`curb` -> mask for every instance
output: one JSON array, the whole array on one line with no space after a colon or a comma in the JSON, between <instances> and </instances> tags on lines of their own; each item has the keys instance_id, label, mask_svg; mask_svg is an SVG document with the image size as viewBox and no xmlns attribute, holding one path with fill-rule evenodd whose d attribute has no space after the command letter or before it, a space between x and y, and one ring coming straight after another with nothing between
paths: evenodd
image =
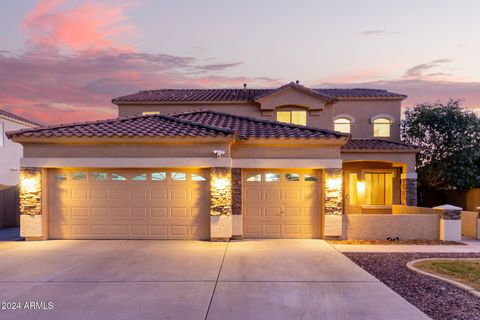
<instances>
[{"instance_id":1,"label":"curb","mask_svg":"<svg viewBox=\"0 0 480 320\"><path fill-rule=\"evenodd\" d=\"M437 260L479 260L479 258L425 258L423 259L419 259L411 261L407 263L407 267L411 270L416 272L451 284L472 294L479 298L480 298L480 292L475 289L471 287L456 281L449 279L430 273L424 271L419 269L414 266L416 263L424 261Z\"/></svg>"}]
</instances>

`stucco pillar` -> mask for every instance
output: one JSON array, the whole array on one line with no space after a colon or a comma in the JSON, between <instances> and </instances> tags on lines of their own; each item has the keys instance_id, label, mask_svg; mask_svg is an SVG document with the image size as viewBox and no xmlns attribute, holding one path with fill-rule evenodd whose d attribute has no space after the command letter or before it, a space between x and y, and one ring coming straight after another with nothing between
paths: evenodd
<instances>
[{"instance_id":1,"label":"stucco pillar","mask_svg":"<svg viewBox=\"0 0 480 320\"><path fill-rule=\"evenodd\" d=\"M232 168L232 237L236 239L243 239L244 234L243 231L243 225L242 202L242 170L239 168Z\"/></svg>"},{"instance_id":2,"label":"stucco pillar","mask_svg":"<svg viewBox=\"0 0 480 320\"><path fill-rule=\"evenodd\" d=\"M325 170L324 193L324 206L325 210L324 225L324 237L343 237L342 208L343 204L342 187L343 182L342 179L342 169L336 168L329 168Z\"/></svg>"},{"instance_id":3,"label":"stucco pillar","mask_svg":"<svg viewBox=\"0 0 480 320\"><path fill-rule=\"evenodd\" d=\"M232 173L230 168L216 167L211 169L211 195L210 218L210 237L212 241L228 241L232 236Z\"/></svg>"},{"instance_id":4,"label":"stucco pillar","mask_svg":"<svg viewBox=\"0 0 480 320\"><path fill-rule=\"evenodd\" d=\"M405 173L401 175L401 204L409 206L417 206L417 173Z\"/></svg>"},{"instance_id":5,"label":"stucco pillar","mask_svg":"<svg viewBox=\"0 0 480 320\"><path fill-rule=\"evenodd\" d=\"M46 239L46 234L47 232L45 224L45 219L42 215L43 206L42 205L42 185L44 184L42 180L42 168L31 168L21 168L20 173L20 235L28 240L41 240Z\"/></svg>"},{"instance_id":6,"label":"stucco pillar","mask_svg":"<svg viewBox=\"0 0 480 320\"><path fill-rule=\"evenodd\" d=\"M480 206L476 208L478 213L477 217L476 232L476 239L479 239L480 241Z\"/></svg>"},{"instance_id":7,"label":"stucco pillar","mask_svg":"<svg viewBox=\"0 0 480 320\"><path fill-rule=\"evenodd\" d=\"M440 215L440 234L439 236L440 240L451 241L461 241L461 214L462 208L446 204L446 205L439 206L432 208Z\"/></svg>"}]
</instances>

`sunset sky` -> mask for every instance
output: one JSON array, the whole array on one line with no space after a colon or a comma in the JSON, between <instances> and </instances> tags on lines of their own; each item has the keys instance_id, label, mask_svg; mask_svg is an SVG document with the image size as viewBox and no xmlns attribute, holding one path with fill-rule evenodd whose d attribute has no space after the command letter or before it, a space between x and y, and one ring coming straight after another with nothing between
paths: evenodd
<instances>
[{"instance_id":1,"label":"sunset sky","mask_svg":"<svg viewBox=\"0 0 480 320\"><path fill-rule=\"evenodd\" d=\"M403 104L407 107L419 102L464 98L466 107L480 109L480 1L421 0L383 1L365 0L313 1L253 0L232 1L218 0L187 1L139 0L85 0L3 0L0 6L0 108L47 124L116 117L116 110L110 101L114 97L144 89L188 87L227 87L240 88L245 81L249 87L273 87L298 79L304 85L314 87L360 87L383 88L410 96Z\"/></svg>"}]
</instances>

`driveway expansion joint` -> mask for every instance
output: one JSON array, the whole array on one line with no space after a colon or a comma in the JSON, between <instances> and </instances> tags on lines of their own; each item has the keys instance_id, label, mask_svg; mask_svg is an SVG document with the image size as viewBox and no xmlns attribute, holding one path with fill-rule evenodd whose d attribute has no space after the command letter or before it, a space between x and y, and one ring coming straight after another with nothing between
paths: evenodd
<instances>
[{"instance_id":1,"label":"driveway expansion joint","mask_svg":"<svg viewBox=\"0 0 480 320\"><path fill-rule=\"evenodd\" d=\"M207 320L215 293L219 280L220 276L224 263L227 252L230 242L230 240L229 240L225 248L224 254L223 255L222 260L217 276L213 290L210 299L204 319Z\"/></svg>"}]
</instances>

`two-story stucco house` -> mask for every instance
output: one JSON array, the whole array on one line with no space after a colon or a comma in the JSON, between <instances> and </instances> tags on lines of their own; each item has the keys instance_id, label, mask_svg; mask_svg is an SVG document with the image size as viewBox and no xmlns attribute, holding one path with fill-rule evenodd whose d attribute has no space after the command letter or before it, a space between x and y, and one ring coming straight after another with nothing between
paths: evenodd
<instances>
[{"instance_id":1,"label":"two-story stucco house","mask_svg":"<svg viewBox=\"0 0 480 320\"><path fill-rule=\"evenodd\" d=\"M69 124L10 132L9 138L24 145L22 201L24 212L34 214L29 219L29 238L77 239L224 239L232 237L259 238L318 238L343 235L344 215L354 213L388 213L393 204L416 205L415 156L419 148L400 142L400 124L401 103L405 95L375 89L314 89L291 83L275 89L168 89L143 91L113 99L118 108L119 118L110 120Z\"/></svg>"},{"instance_id":2,"label":"two-story stucco house","mask_svg":"<svg viewBox=\"0 0 480 320\"><path fill-rule=\"evenodd\" d=\"M19 116L3 110L0 110L0 185L11 186L18 185L19 181L20 161L23 155L23 147L19 144L12 141L8 140L5 134L8 131L14 131L24 129L28 129L36 127L41 125Z\"/></svg>"}]
</instances>

